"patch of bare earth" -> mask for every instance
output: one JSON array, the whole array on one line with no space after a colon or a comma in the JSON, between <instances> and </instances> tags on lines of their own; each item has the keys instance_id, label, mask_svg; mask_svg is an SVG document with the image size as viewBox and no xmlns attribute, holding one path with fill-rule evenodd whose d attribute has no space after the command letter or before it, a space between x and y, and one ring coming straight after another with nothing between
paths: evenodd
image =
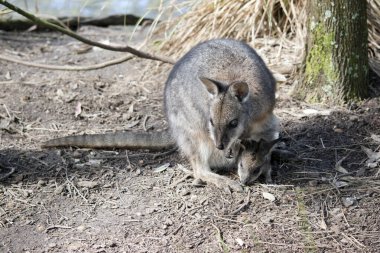
<instances>
[{"instance_id":1,"label":"patch of bare earth","mask_svg":"<svg viewBox=\"0 0 380 253\"><path fill-rule=\"evenodd\" d=\"M1 61L0 76L1 89L0 98L0 175L4 177L0 184L0 252L322 252L380 252L379 195L380 100L375 97L362 105L348 108L320 108L292 100L286 94L291 84L286 82L279 84L277 114L282 118L284 145L297 153L297 159L289 161L277 161L274 167L275 185L256 184L245 188L245 192L228 194L211 185L199 188L193 186L181 168L190 166L178 153L157 158L144 151L128 152L124 150L43 150L39 148L41 142L51 138L77 133L91 133L118 130L156 131L166 127L162 109L163 86L171 66L137 59L101 70L77 72L43 70ZM51 33L0 33L2 52L29 61L51 64L88 65L118 57L120 53L92 50L80 55L75 50L80 44L72 39ZM128 36L119 29L88 28L80 32L91 39L108 38L112 41L128 41ZM267 59L271 59L271 51L264 51ZM228 175L238 181L235 171Z\"/></svg>"}]
</instances>

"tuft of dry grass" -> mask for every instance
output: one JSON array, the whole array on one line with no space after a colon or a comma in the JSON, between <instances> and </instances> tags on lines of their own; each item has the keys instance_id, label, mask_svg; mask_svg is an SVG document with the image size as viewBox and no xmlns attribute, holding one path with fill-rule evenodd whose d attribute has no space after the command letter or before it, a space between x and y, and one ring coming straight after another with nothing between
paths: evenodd
<instances>
[{"instance_id":1,"label":"tuft of dry grass","mask_svg":"<svg viewBox=\"0 0 380 253\"><path fill-rule=\"evenodd\" d=\"M168 53L177 57L188 51L194 44L211 38L224 37L233 38L246 41L255 47L256 43L262 43L262 39L271 38L276 38L282 47L303 47L306 35L306 1L298 0L247 0L231 1L215 0L211 1L189 0L190 1L176 2L168 6L163 11L174 13L177 12L179 15L172 14L169 19L159 24L153 32L157 35L164 35L158 49L167 51ZM368 0L369 44L375 58L380 58L380 48L379 44L380 38L380 22L378 18L380 15L380 3L376 0ZM297 50L302 58L303 49Z\"/></svg>"}]
</instances>

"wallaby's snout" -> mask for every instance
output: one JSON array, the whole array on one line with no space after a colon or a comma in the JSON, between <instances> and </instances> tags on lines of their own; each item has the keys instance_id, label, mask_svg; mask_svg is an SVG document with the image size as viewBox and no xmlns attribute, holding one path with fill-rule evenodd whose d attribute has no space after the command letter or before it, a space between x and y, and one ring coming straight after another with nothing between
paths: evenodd
<instances>
[{"instance_id":1,"label":"wallaby's snout","mask_svg":"<svg viewBox=\"0 0 380 253\"><path fill-rule=\"evenodd\" d=\"M223 150L228 147L229 143L228 136L226 136L226 134L224 130L222 130L222 127L216 128L218 127L214 128L214 136L215 140L214 140L216 148L220 150Z\"/></svg>"}]
</instances>

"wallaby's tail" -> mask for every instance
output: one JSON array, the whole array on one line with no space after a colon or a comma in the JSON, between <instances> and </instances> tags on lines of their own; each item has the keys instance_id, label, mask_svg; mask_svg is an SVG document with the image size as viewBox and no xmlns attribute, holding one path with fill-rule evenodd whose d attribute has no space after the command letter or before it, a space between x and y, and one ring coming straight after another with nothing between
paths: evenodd
<instances>
[{"instance_id":1,"label":"wallaby's tail","mask_svg":"<svg viewBox=\"0 0 380 253\"><path fill-rule=\"evenodd\" d=\"M138 149L145 149L156 150L168 148L175 146L175 142L171 136L168 130L161 132L151 132L147 133L143 132L122 132L99 134L84 135L68 136L60 138L49 140L40 145L44 148L57 147L70 147L93 148L115 148Z\"/></svg>"}]
</instances>

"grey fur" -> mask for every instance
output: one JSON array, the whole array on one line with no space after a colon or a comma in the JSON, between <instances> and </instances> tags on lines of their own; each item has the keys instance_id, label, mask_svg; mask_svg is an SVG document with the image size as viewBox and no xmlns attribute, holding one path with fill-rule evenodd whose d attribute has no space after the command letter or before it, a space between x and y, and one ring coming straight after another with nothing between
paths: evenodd
<instances>
[{"instance_id":1,"label":"grey fur","mask_svg":"<svg viewBox=\"0 0 380 253\"><path fill-rule=\"evenodd\" d=\"M277 118L272 114L275 103L275 80L263 61L252 48L243 42L227 39L217 39L201 43L188 52L174 67L170 74L165 87L165 109L168 119L172 137L176 140L179 148L189 160L193 168L195 178L213 183L222 188L240 189L240 185L229 179L211 172L212 168L235 166L237 158L228 159L223 157L224 152L229 150L236 141L242 139L252 139L258 141L262 139L269 141L278 138L278 132L279 128ZM236 96L236 89L230 90L236 83L240 83L242 97ZM237 127L232 129L228 124L237 118L238 123ZM248 96L244 96L245 83L248 87ZM215 148L220 146L222 150Z\"/></svg>"},{"instance_id":2,"label":"grey fur","mask_svg":"<svg viewBox=\"0 0 380 253\"><path fill-rule=\"evenodd\" d=\"M177 62L173 68L166 82L164 94L164 107L169 124L170 132L161 134L145 133L134 134L129 132L123 133L116 138L112 134L66 137L46 142L44 147L63 146L93 147L158 148L172 145L174 141L190 162L196 179L214 184L227 190L231 189L238 191L242 189L239 183L215 173L210 169L219 168L237 168L238 156L231 156L233 145L243 139L262 140L270 141L278 138L279 123L277 119L273 114L273 109L275 105L275 80L263 61L252 48L242 42L229 39L215 39L198 44Z\"/></svg>"}]
</instances>

